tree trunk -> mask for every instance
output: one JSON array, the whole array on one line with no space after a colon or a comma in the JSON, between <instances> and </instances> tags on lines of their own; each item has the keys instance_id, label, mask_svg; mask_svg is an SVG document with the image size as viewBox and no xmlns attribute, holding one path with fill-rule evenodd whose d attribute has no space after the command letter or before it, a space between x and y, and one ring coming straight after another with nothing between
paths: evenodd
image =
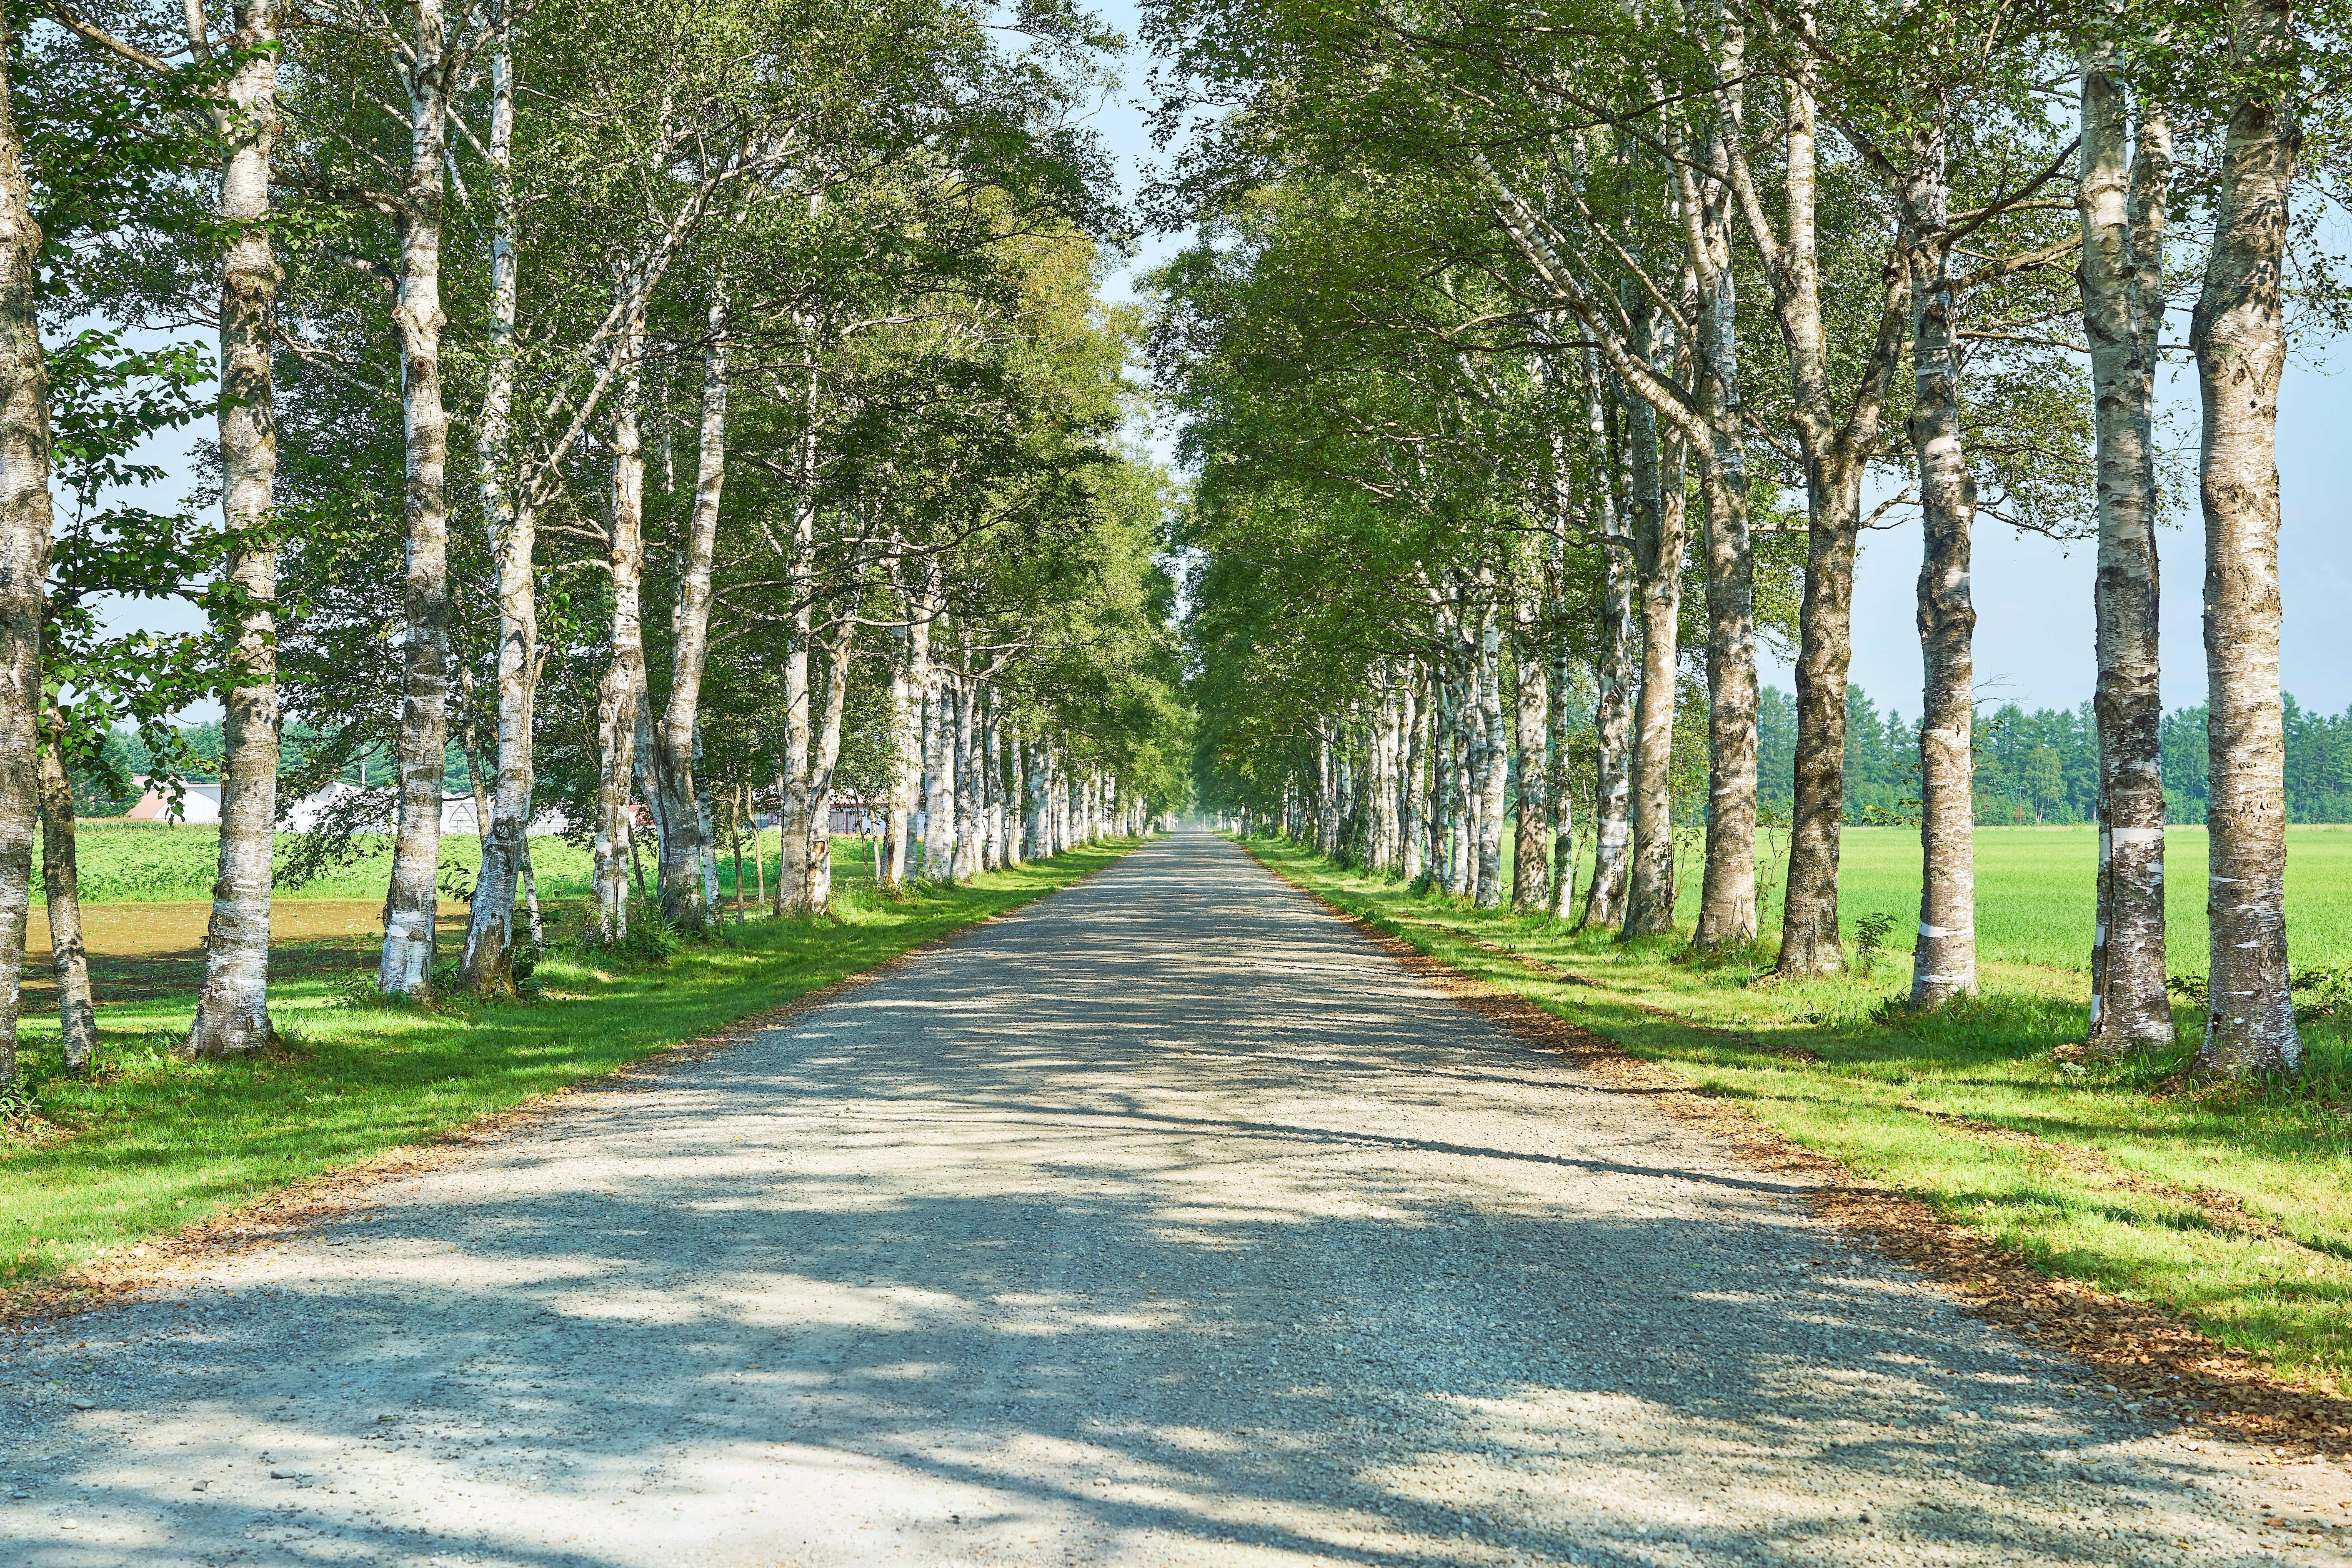
<instances>
[{"instance_id":1,"label":"tree trunk","mask_svg":"<svg viewBox=\"0 0 2352 1568\"><path fill-rule=\"evenodd\" d=\"M1569 920L1573 914L1575 850L1572 780L1570 767L1571 668L1569 656L1563 652L1554 659L1547 692L1547 722L1549 749L1547 796L1551 816L1552 872L1547 893L1547 911L1553 919Z\"/></svg>"},{"instance_id":2,"label":"tree trunk","mask_svg":"<svg viewBox=\"0 0 2352 1568\"><path fill-rule=\"evenodd\" d=\"M1518 790L1511 900L1514 910L1541 912L1547 910L1549 837L1547 808L1546 720L1548 706L1548 671L1539 649L1533 646L1530 634L1523 633L1517 647L1515 710Z\"/></svg>"},{"instance_id":3,"label":"tree trunk","mask_svg":"<svg viewBox=\"0 0 2352 1568\"><path fill-rule=\"evenodd\" d=\"M459 969L459 984L477 996L509 996L513 991L514 919L533 806L532 673L536 668L535 519L516 479L513 423L518 297L517 213L512 168L514 85L510 5L500 0L490 61L490 125L487 147L494 193L484 395L477 434L480 499L491 537L500 621L497 669L498 755L494 807L480 822L480 860Z\"/></svg>"},{"instance_id":4,"label":"tree trunk","mask_svg":"<svg viewBox=\"0 0 2352 1568\"><path fill-rule=\"evenodd\" d=\"M699 695L709 649L713 562L725 474L729 351L729 308L724 279L714 282L707 310L696 489L681 559L669 694L656 732L660 762L656 774L667 796L661 811L669 829L663 841L660 889L664 918L681 930L698 929L709 917L701 872L709 844L694 774Z\"/></svg>"},{"instance_id":5,"label":"tree trunk","mask_svg":"<svg viewBox=\"0 0 2352 1568\"><path fill-rule=\"evenodd\" d=\"M1626 908L1632 824L1631 783L1633 717L1637 637L1633 610L1636 570L1628 484L1619 482L1625 470L1622 439L1609 439L1614 431L1602 405L1597 365L1586 355L1587 416L1597 445L1607 454L1611 479L1603 502L1603 548L1599 652L1595 663L1596 695L1593 719L1597 751L1594 863L1579 928L1613 929L1622 926Z\"/></svg>"},{"instance_id":6,"label":"tree trunk","mask_svg":"<svg viewBox=\"0 0 2352 1568\"><path fill-rule=\"evenodd\" d=\"M1418 881L1425 870L1423 779L1427 751L1425 713L1421 677L1417 668L1409 664L1400 690L1402 760L1397 783L1397 808L1401 875L1409 883Z\"/></svg>"},{"instance_id":7,"label":"tree trunk","mask_svg":"<svg viewBox=\"0 0 2352 1568\"><path fill-rule=\"evenodd\" d=\"M2296 128L2275 80L2257 80L2232 106L2218 182L2215 236L2190 331L2202 402L2200 500L2205 525L2204 635L2209 679L2209 1017L2196 1068L2203 1074L2231 1079L2294 1072L2303 1056L2290 996L2284 896L2284 753L2278 649L2280 614L2277 544L2280 508L2275 447L2277 396L2285 354L2281 289ZM2239 68L2276 74L2295 45L2288 0L2233 0L2231 9Z\"/></svg>"},{"instance_id":8,"label":"tree trunk","mask_svg":"<svg viewBox=\"0 0 2352 1568\"><path fill-rule=\"evenodd\" d=\"M408 70L412 157L403 194L401 268L394 315L403 354L402 396L405 453L404 692L398 742L401 807L389 891L379 984L384 993L422 998L430 995L435 950L442 791L447 741L448 637L451 605L447 563L446 474L447 423L441 385L440 335L444 324L439 276L448 106L443 77L447 42L441 0L411 0L415 39Z\"/></svg>"},{"instance_id":9,"label":"tree trunk","mask_svg":"<svg viewBox=\"0 0 2352 1568\"><path fill-rule=\"evenodd\" d=\"M1670 772L1678 679L1680 592L1685 511L1680 438L1658 429L1655 411L1640 398L1625 400L1633 473L1636 566L1642 634L1641 684L1635 710L1630 784L1632 839L1623 934L1670 934L1674 929L1674 853Z\"/></svg>"},{"instance_id":10,"label":"tree trunk","mask_svg":"<svg viewBox=\"0 0 2352 1568\"><path fill-rule=\"evenodd\" d=\"M908 839L915 788L919 776L919 721L914 710L914 695L920 686L913 675L915 627L911 623L894 630L895 651L889 690L890 756L884 856L879 881L882 888L894 889L904 886L908 868ZM929 631L922 628L926 644Z\"/></svg>"},{"instance_id":11,"label":"tree trunk","mask_svg":"<svg viewBox=\"0 0 2352 1568\"><path fill-rule=\"evenodd\" d=\"M1018 728L1009 729L1006 742L1008 773L1006 784L1007 847L1006 863L1015 868L1034 854L1034 840L1030 832L1028 807L1028 743Z\"/></svg>"},{"instance_id":12,"label":"tree trunk","mask_svg":"<svg viewBox=\"0 0 2352 1568\"><path fill-rule=\"evenodd\" d=\"M43 839L42 872L60 1019L63 1064L68 1074L79 1074L88 1066L96 1045L93 1004L79 902L75 811L69 781L56 741L62 738L54 723L51 731L53 743L41 749L38 765Z\"/></svg>"},{"instance_id":13,"label":"tree trunk","mask_svg":"<svg viewBox=\"0 0 2352 1568\"><path fill-rule=\"evenodd\" d=\"M224 689L221 826L205 966L195 1014L183 1053L216 1058L266 1047L274 1035L268 1007L268 926L274 847L279 724L274 606L278 561L273 500L277 451L272 358L278 271L268 223L275 133L278 15L274 0L244 0L233 11L238 61L226 86L227 139L219 210L232 235L223 266L219 318L221 406L215 426L224 521L231 541L226 574L240 602ZM9 902L5 873L0 871L0 906Z\"/></svg>"},{"instance_id":14,"label":"tree trunk","mask_svg":"<svg viewBox=\"0 0 2352 1568\"><path fill-rule=\"evenodd\" d=\"M2098 673L2095 706L2099 735L2100 865L2087 1043L2105 1057L2173 1043L2175 1030L2167 992L2166 924L2163 894L2165 805L2161 781L2156 471L2152 411L2163 313L2162 250L2168 213L2171 136L2162 112L2142 103L2137 156L2131 153L2122 61L2113 44L2100 43L2086 51L2082 91L2083 163L2076 195L2084 238L2079 270L2094 386L2097 449L2098 552L2095 602Z\"/></svg>"},{"instance_id":15,"label":"tree trunk","mask_svg":"<svg viewBox=\"0 0 2352 1568\"><path fill-rule=\"evenodd\" d=\"M805 858L804 884L810 913L823 913L829 906L832 875L832 837L830 823L835 775L841 748L850 652L856 631L856 620L845 617L824 647L826 683L824 704L817 727L810 767L809 828L802 851Z\"/></svg>"},{"instance_id":16,"label":"tree trunk","mask_svg":"<svg viewBox=\"0 0 2352 1568\"><path fill-rule=\"evenodd\" d=\"M1727 226L1711 220L1705 227L1714 254L1714 282L1701 321L1703 406L1707 415L1714 456L1704 483L1709 745L1709 806L1706 826L1706 859L1693 945L1703 951L1746 948L1758 935L1755 848L1757 820L1757 682L1754 650L1753 562L1748 514L1748 484L1742 442L1731 431L1739 416L1740 402L1737 373L1734 280Z\"/></svg>"},{"instance_id":17,"label":"tree trunk","mask_svg":"<svg viewBox=\"0 0 2352 1568\"><path fill-rule=\"evenodd\" d=\"M1907 326L1908 269L1887 267L1877 335L1857 379L1842 424L1832 415L1829 360L1820 295L1817 237L1817 111L1808 76L1801 68L1788 76L1783 184L1785 232L1777 236L1754 193L1736 139L1729 147L1752 239L1775 260L1767 269L1790 368L1792 420L1804 468L1809 523L1797 668L1797 736L1790 857L1785 884L1781 945L1774 973L1790 979L1836 973L1843 965L1837 906L1846 691L1851 656L1851 607L1862 482Z\"/></svg>"},{"instance_id":18,"label":"tree trunk","mask_svg":"<svg viewBox=\"0 0 2352 1568\"><path fill-rule=\"evenodd\" d=\"M781 879L784 912L796 915L812 912L808 847L813 834L809 774L811 739L811 645L813 635L814 531L814 500L806 494L795 505L786 580L798 603L787 636L784 667L785 700L783 837L785 847ZM813 472L804 475L813 485Z\"/></svg>"},{"instance_id":19,"label":"tree trunk","mask_svg":"<svg viewBox=\"0 0 2352 1568\"><path fill-rule=\"evenodd\" d=\"M53 516L50 494L50 436L46 359L40 336L37 264L43 237L30 212L28 182L6 74L11 52L0 47L0 1083L17 1077L16 1043L40 773L38 726L47 577Z\"/></svg>"},{"instance_id":20,"label":"tree trunk","mask_svg":"<svg viewBox=\"0 0 2352 1568\"><path fill-rule=\"evenodd\" d=\"M955 791L951 701L949 679L934 665L925 700L926 816L923 876L932 881L952 881L955 847Z\"/></svg>"},{"instance_id":21,"label":"tree trunk","mask_svg":"<svg viewBox=\"0 0 2352 1568\"><path fill-rule=\"evenodd\" d=\"M640 427L644 320L641 308L634 305L612 352L623 357L614 379L611 422L613 481L608 563L614 600L610 659L599 688L598 731L600 773L594 863L596 907L591 928L599 942L617 942L627 935L628 876L636 869L630 804L644 661L641 622L643 460Z\"/></svg>"},{"instance_id":22,"label":"tree trunk","mask_svg":"<svg viewBox=\"0 0 2352 1568\"><path fill-rule=\"evenodd\" d=\"M739 795L730 795L726 805L727 834L732 866L733 922L740 927L745 919L744 861L740 832L742 817Z\"/></svg>"},{"instance_id":23,"label":"tree trunk","mask_svg":"<svg viewBox=\"0 0 2352 1568\"><path fill-rule=\"evenodd\" d=\"M1049 839L1047 794L1051 782L1045 767L1046 748L1040 742L1032 742L1024 770L1026 827L1029 853L1034 857L1049 857L1055 851Z\"/></svg>"},{"instance_id":24,"label":"tree trunk","mask_svg":"<svg viewBox=\"0 0 2352 1568\"><path fill-rule=\"evenodd\" d=\"M980 869L981 841L982 784L976 745L977 706L980 700L980 685L967 673L960 673L956 680L955 722L952 737L952 767L956 784L956 845L952 871L957 881L966 880ZM965 670L969 670L969 651L964 658Z\"/></svg>"},{"instance_id":25,"label":"tree trunk","mask_svg":"<svg viewBox=\"0 0 2352 1568\"><path fill-rule=\"evenodd\" d=\"M1969 584L1970 539L1977 489L1963 455L1959 424L1958 366L1954 324L1955 289L1948 225L1941 125L1924 137L1905 205L1916 232L1912 254L1915 391L1909 435L1918 461L1924 557L1917 583L1917 616L1925 674L1920 734L1923 882L1910 1001L1913 1008L1930 1008L1977 991L1973 877L1972 638L1975 618Z\"/></svg>"},{"instance_id":26,"label":"tree trunk","mask_svg":"<svg viewBox=\"0 0 2352 1568\"><path fill-rule=\"evenodd\" d=\"M764 871L764 856L761 829L759 825L751 796L750 787L747 784L742 788L742 812L751 826L752 865L754 882L753 901L763 908L767 900L767 887ZM739 910L741 902L739 886Z\"/></svg>"}]
</instances>

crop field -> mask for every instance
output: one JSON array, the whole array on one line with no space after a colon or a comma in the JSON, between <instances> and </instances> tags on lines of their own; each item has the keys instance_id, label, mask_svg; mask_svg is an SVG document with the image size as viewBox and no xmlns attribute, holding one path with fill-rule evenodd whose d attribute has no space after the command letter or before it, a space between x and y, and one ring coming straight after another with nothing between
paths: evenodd
<instances>
[{"instance_id":1,"label":"crop field","mask_svg":"<svg viewBox=\"0 0 2352 1568\"><path fill-rule=\"evenodd\" d=\"M201 979L218 831L211 827L139 825L86 826L79 835L85 941L100 1006L193 994ZM382 908L390 862L389 839L371 835L362 857L324 877L273 896L271 917L273 976L280 979L333 976L373 965L382 941ZM551 935L576 931L580 906L591 892L591 853L559 837L530 841L542 910ZM37 883L28 921L25 990L35 1011L49 1006L50 934ZM872 888L871 840L842 837L835 845L835 889L849 896ZM469 888L479 859L478 839L455 835L443 840L441 861L445 893ZM446 895L440 901L437 921L443 956L455 956L463 940L467 904ZM735 868L722 843L718 873L722 903L732 903ZM772 889L780 836L772 830L761 835L766 888ZM744 836L746 893L756 899L762 886L751 870L751 839ZM648 879L656 871L649 848L645 857Z\"/></svg>"},{"instance_id":2,"label":"crop field","mask_svg":"<svg viewBox=\"0 0 2352 1568\"><path fill-rule=\"evenodd\" d=\"M1990 961L2087 971L2095 903L2096 834L2093 828L1979 827L1975 834L1977 910L1980 956ZM2287 919L2291 960L2295 969L2352 965L2352 826L2290 826L2287 830ZM1906 952L1914 946L1921 870L1918 834L1908 827L1847 827L1842 837L1841 912L1849 942L1862 919L1881 913L1893 919L1885 947ZM2207 969L2206 830L2200 826L2167 829L2168 962L2175 974L2202 976ZM1766 882L1762 930L1778 931L1787 845L1785 831L1767 834L1758 846ZM1696 917L1701 860L1695 846L1680 865L1679 913L1685 923Z\"/></svg>"},{"instance_id":3,"label":"crop field","mask_svg":"<svg viewBox=\"0 0 2352 1568\"><path fill-rule=\"evenodd\" d=\"M210 900L219 844L216 826L101 822L79 824L77 843L80 891L86 904L168 903ZM302 885L277 889L277 899L309 900L383 900L393 854L389 835L371 834L355 837L356 858ZM535 879L542 900L584 899L591 890L592 858L589 849L553 836L530 839ZM470 834L444 837L439 856L443 888L469 887L480 862L479 840ZM772 883L779 836L773 829L760 835L767 876ZM732 896L733 867L721 833L718 872L722 890ZM837 854L836 879L866 874L861 855ZM742 838L747 889L753 890L752 838ZM277 846L281 866L296 847L297 835L279 834ZM655 872L650 845L643 850L648 878ZM35 897L40 894L37 855Z\"/></svg>"}]
</instances>

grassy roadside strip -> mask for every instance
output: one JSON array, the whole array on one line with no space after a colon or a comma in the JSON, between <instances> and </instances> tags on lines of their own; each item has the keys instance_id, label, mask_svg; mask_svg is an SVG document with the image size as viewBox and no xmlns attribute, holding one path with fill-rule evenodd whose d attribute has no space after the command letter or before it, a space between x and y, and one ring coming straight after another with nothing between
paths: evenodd
<instances>
[{"instance_id":1,"label":"grassy roadside strip","mask_svg":"<svg viewBox=\"0 0 2352 1568\"><path fill-rule=\"evenodd\" d=\"M77 1290L103 1290L151 1240L210 1224L300 1185L410 1146L460 1135L465 1128L708 1036L895 959L920 945L1017 908L1110 864L1134 846L1117 840L948 887L922 889L891 900L854 895L824 920L755 920L657 962L558 948L534 974L535 999L491 1005L459 999L432 1009L366 1002L322 978L275 988L272 1009L285 1042L261 1060L191 1064L171 1054L193 1014L193 997L101 1008L100 1071L87 1079L57 1079L55 1034L25 1041L39 1110L0 1141L0 1318L68 1303Z\"/></svg>"},{"instance_id":2,"label":"grassy roadside strip","mask_svg":"<svg viewBox=\"0 0 2352 1568\"><path fill-rule=\"evenodd\" d=\"M1654 1073L1658 1086L1690 1089L1688 1113L1743 1144L1739 1124L1759 1129L1765 1156L1775 1144L1828 1183L1822 1206L2005 1321L2102 1365L2135 1397L2185 1398L2249 1436L2352 1447L2347 1353L2352 1353L2352 1215L2340 1109L2300 1098L2226 1100L2157 1093L2127 1074L2052 1062L2040 1022L2062 978L2042 972L2018 976L2018 995L1993 995L1970 1023L1873 1016L1893 977L1846 979L1807 987L1746 986L1755 969L1675 962L1673 942L1624 944L1531 917L1474 910L1328 862L1276 839L1244 846L1276 873L1463 980L1471 1005L1550 1046Z\"/></svg>"}]
</instances>

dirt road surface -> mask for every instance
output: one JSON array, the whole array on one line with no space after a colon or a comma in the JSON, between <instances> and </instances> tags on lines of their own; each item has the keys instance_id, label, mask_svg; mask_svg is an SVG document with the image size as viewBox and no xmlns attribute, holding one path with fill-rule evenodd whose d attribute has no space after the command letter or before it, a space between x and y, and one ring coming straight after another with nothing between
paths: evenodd
<instances>
[{"instance_id":1,"label":"dirt road surface","mask_svg":"<svg viewBox=\"0 0 2352 1568\"><path fill-rule=\"evenodd\" d=\"M1110 869L740 1046L606 1091L429 1172L385 1184L349 1220L173 1280L144 1299L0 1340L0 1562L38 1568L245 1563L558 1568L1009 1563L1300 1568L1306 1564L2240 1564L2347 1561L2342 1472L2212 1442L2116 1405L2094 1375L1984 1324L1804 1215L1800 1191L1458 1008L1223 842L1194 833L1152 843Z\"/></svg>"}]
</instances>

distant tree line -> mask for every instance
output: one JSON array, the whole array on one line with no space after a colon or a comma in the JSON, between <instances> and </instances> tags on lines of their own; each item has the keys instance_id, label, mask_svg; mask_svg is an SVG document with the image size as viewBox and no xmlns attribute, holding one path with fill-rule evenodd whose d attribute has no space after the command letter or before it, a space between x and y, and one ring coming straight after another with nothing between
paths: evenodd
<instances>
[{"instance_id":1,"label":"distant tree line","mask_svg":"<svg viewBox=\"0 0 2352 1568\"><path fill-rule=\"evenodd\" d=\"M2029 712L2012 702L1980 717L1974 734L1975 821L1983 826L2088 825L2097 817L2097 731L2091 702L2072 710L2041 709ZM1856 684L1847 689L1843 814L1847 824L1916 824L1918 811L1917 730L1894 709L1881 710ZM2352 823L2352 709L2334 716L2304 708L2290 695L2284 698L2286 818L2293 823ZM2181 707L2163 716L2159 730L2166 820L2172 825L2203 825L2208 810L2208 742L2205 707ZM1759 795L1765 811L1785 822L1792 803L1797 728L1794 698L1768 686L1759 700Z\"/></svg>"}]
</instances>

